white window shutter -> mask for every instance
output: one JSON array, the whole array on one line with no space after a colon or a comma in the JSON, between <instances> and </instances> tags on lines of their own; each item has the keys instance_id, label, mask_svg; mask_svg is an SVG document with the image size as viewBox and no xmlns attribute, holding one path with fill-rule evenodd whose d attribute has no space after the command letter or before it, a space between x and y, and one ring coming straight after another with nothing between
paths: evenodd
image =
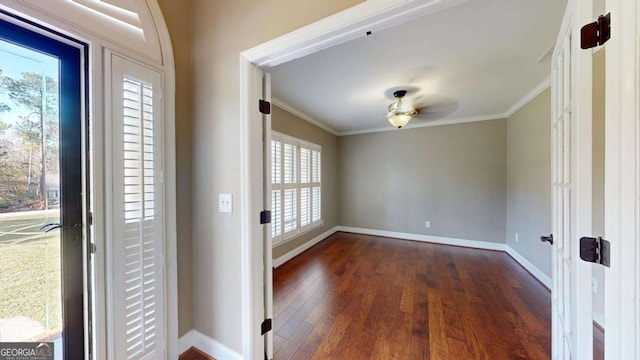
<instances>
[{"instance_id":1,"label":"white window shutter","mask_svg":"<svg viewBox=\"0 0 640 360\"><path fill-rule=\"evenodd\" d=\"M312 181L314 185L312 192L312 197L311 201L312 205L312 217L311 222L321 221L321 185L320 187L321 179L321 152L316 150L312 151Z\"/></svg>"},{"instance_id":2,"label":"white window shutter","mask_svg":"<svg viewBox=\"0 0 640 360\"><path fill-rule=\"evenodd\" d=\"M321 208L321 146L272 131L271 149L272 189L272 244L276 245L312 229L322 225Z\"/></svg>"},{"instance_id":3,"label":"white window shutter","mask_svg":"<svg viewBox=\"0 0 640 360\"><path fill-rule=\"evenodd\" d=\"M303 227L309 225L311 222L311 208L310 203L311 199L310 188L308 187L300 187L300 226Z\"/></svg>"},{"instance_id":4,"label":"white window shutter","mask_svg":"<svg viewBox=\"0 0 640 360\"><path fill-rule=\"evenodd\" d=\"M283 175L285 184L292 184L297 183L296 169L297 167L297 155L296 157L297 148L295 145L286 143L284 145L284 173Z\"/></svg>"},{"instance_id":5,"label":"white window shutter","mask_svg":"<svg viewBox=\"0 0 640 360\"><path fill-rule=\"evenodd\" d=\"M321 220L321 188L319 187L314 187L312 191L312 220L313 222Z\"/></svg>"},{"instance_id":6,"label":"white window shutter","mask_svg":"<svg viewBox=\"0 0 640 360\"><path fill-rule=\"evenodd\" d=\"M310 172L311 174L311 150L304 148L300 148L300 183L309 183L311 179Z\"/></svg>"},{"instance_id":7,"label":"white window shutter","mask_svg":"<svg viewBox=\"0 0 640 360\"><path fill-rule=\"evenodd\" d=\"M312 168L312 182L316 183L320 183L321 181L321 155L320 151L313 151Z\"/></svg>"},{"instance_id":8,"label":"white window shutter","mask_svg":"<svg viewBox=\"0 0 640 360\"><path fill-rule=\"evenodd\" d=\"M282 235L282 214L281 207L282 205L281 196L282 190L272 190L272 238L274 239Z\"/></svg>"},{"instance_id":9,"label":"white window shutter","mask_svg":"<svg viewBox=\"0 0 640 360\"><path fill-rule=\"evenodd\" d=\"M272 146L272 154L271 159L272 157L272 184L281 184L282 160L282 143L278 141L272 140L271 144Z\"/></svg>"},{"instance_id":10,"label":"white window shutter","mask_svg":"<svg viewBox=\"0 0 640 360\"><path fill-rule=\"evenodd\" d=\"M288 233L297 229L297 206L296 202L297 198L296 189L285 189L284 192L284 234Z\"/></svg>"},{"instance_id":11,"label":"white window shutter","mask_svg":"<svg viewBox=\"0 0 640 360\"><path fill-rule=\"evenodd\" d=\"M164 261L163 213L162 182L162 151L161 74L115 55L111 55L112 73L112 102L110 122L111 134L110 148L111 156L111 205L109 246L111 255L108 260L110 271L109 288L110 300L108 317L113 359L163 359L165 354Z\"/></svg>"}]
</instances>

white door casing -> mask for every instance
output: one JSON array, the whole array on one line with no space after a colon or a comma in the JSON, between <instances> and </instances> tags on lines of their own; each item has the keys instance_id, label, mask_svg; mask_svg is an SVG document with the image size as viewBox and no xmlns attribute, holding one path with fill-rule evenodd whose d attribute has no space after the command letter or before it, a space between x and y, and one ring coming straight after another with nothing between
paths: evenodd
<instances>
[{"instance_id":1,"label":"white door casing","mask_svg":"<svg viewBox=\"0 0 640 360\"><path fill-rule=\"evenodd\" d=\"M640 96L639 43L640 35L639 30L640 6L636 0L606 0L606 13L611 12L611 38L606 44L605 137L605 239L610 241L610 268L605 268L605 359L615 359L636 360L640 359L640 220L639 216L640 202L640 163L640 127L639 102Z\"/></svg>"},{"instance_id":2,"label":"white door casing","mask_svg":"<svg viewBox=\"0 0 640 360\"><path fill-rule=\"evenodd\" d=\"M554 243L552 253L552 359L592 359L592 342L591 265L579 259L579 237L591 234L591 148L591 128L592 70L591 51L580 50L580 24L590 22L592 11L592 1L569 0L552 58L552 211Z\"/></svg>"}]
</instances>

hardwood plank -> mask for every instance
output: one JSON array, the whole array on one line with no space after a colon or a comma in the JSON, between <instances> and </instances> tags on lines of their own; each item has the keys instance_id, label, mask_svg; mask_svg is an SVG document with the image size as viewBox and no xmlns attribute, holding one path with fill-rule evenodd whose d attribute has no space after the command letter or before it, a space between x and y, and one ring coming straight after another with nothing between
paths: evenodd
<instances>
[{"instance_id":1,"label":"hardwood plank","mask_svg":"<svg viewBox=\"0 0 640 360\"><path fill-rule=\"evenodd\" d=\"M278 360L335 359L550 359L550 293L505 253L464 248L348 233L337 233L278 268L274 274L274 298L279 312L275 314L274 322L277 347L274 358Z\"/></svg>"},{"instance_id":2,"label":"hardwood plank","mask_svg":"<svg viewBox=\"0 0 640 360\"><path fill-rule=\"evenodd\" d=\"M184 353L180 355L178 359L181 360L215 360L215 359L209 356L200 350L194 347L191 347Z\"/></svg>"},{"instance_id":3,"label":"hardwood plank","mask_svg":"<svg viewBox=\"0 0 640 360\"><path fill-rule=\"evenodd\" d=\"M604 330L594 322L593 330L594 336L594 340L593 344L594 348L594 360L604 360L604 338L605 334Z\"/></svg>"},{"instance_id":4,"label":"hardwood plank","mask_svg":"<svg viewBox=\"0 0 640 360\"><path fill-rule=\"evenodd\" d=\"M429 321L430 343L429 342L431 358L435 360L442 359L450 359L446 332L447 328L444 316L444 311L439 293L433 291L428 294Z\"/></svg>"},{"instance_id":5,"label":"hardwood plank","mask_svg":"<svg viewBox=\"0 0 640 360\"><path fill-rule=\"evenodd\" d=\"M283 322L276 334L286 339L288 339L298 327L313 310L316 307L320 300L311 297L298 309L287 320Z\"/></svg>"},{"instance_id":6,"label":"hardwood plank","mask_svg":"<svg viewBox=\"0 0 640 360\"><path fill-rule=\"evenodd\" d=\"M297 358L293 356L309 333L313 330L314 326L306 323L302 321L296 328L291 337L285 340L284 342L279 348L277 352L274 352L274 359L293 359Z\"/></svg>"}]
</instances>

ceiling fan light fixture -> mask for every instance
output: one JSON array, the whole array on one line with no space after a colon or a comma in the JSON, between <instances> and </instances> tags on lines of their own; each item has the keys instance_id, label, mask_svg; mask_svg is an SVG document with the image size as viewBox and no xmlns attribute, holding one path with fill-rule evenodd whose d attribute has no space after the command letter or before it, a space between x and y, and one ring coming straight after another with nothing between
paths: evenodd
<instances>
[{"instance_id":1,"label":"ceiling fan light fixture","mask_svg":"<svg viewBox=\"0 0 640 360\"><path fill-rule=\"evenodd\" d=\"M410 101L403 99L407 92L404 90L399 90L394 92L394 96L397 100L391 104L388 108L388 112L386 116L389 122L395 127L399 129L405 126L417 113L417 112Z\"/></svg>"},{"instance_id":2,"label":"ceiling fan light fixture","mask_svg":"<svg viewBox=\"0 0 640 360\"><path fill-rule=\"evenodd\" d=\"M388 116L388 121L395 127L399 129L403 127L411 120L412 116L411 115L397 114L399 115Z\"/></svg>"}]
</instances>

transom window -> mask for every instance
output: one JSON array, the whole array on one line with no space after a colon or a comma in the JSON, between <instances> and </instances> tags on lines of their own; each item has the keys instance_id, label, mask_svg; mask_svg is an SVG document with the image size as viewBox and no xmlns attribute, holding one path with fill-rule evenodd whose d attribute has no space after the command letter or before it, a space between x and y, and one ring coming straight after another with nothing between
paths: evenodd
<instances>
[{"instance_id":1,"label":"transom window","mask_svg":"<svg viewBox=\"0 0 640 360\"><path fill-rule=\"evenodd\" d=\"M272 236L274 245L283 242L311 229L322 225L321 208L321 146L279 133L273 131L271 145L272 175Z\"/></svg>"}]
</instances>

